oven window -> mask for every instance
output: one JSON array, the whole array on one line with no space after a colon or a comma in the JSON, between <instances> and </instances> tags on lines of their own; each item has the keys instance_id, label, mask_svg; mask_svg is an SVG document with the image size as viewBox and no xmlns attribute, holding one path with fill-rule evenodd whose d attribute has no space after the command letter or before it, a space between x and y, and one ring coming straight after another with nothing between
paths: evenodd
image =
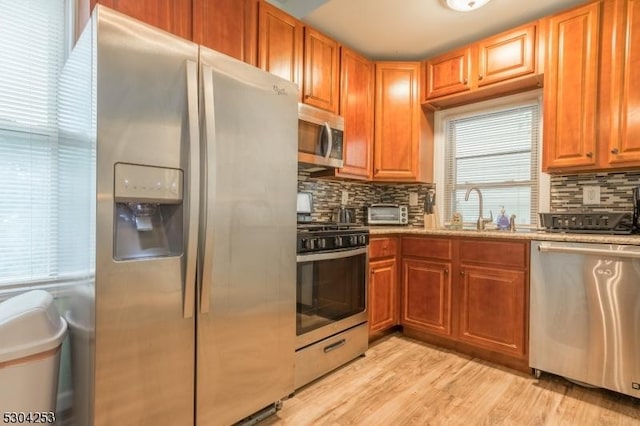
<instances>
[{"instance_id":1,"label":"oven window","mask_svg":"<svg viewBox=\"0 0 640 426\"><path fill-rule=\"evenodd\" d=\"M297 263L297 321L296 334L300 335L364 311L366 304L366 295L365 291L366 283L366 256L364 254L346 258Z\"/></svg>"}]
</instances>

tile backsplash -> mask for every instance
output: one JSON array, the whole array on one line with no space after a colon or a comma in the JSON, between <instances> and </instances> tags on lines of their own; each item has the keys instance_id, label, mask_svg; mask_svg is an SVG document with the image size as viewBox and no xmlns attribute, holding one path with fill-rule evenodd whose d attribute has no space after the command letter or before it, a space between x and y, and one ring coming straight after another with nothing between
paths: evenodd
<instances>
[{"instance_id":1,"label":"tile backsplash","mask_svg":"<svg viewBox=\"0 0 640 426\"><path fill-rule=\"evenodd\" d=\"M409 205L409 195L412 191L418 194L418 202L416 206L409 206L409 225L423 227L423 206L426 193L433 186L428 184L389 184L332 180L311 178L309 173L303 170L298 171L298 192L311 192L313 196L313 210L312 217L313 221L331 221L334 210L341 206L342 191L348 191L348 198L347 207L352 207L356 209L356 221L363 224L365 220L365 207L377 203L385 203Z\"/></svg>"},{"instance_id":2,"label":"tile backsplash","mask_svg":"<svg viewBox=\"0 0 640 426\"><path fill-rule=\"evenodd\" d=\"M632 211L632 188L640 184L640 171L632 172L594 173L574 175L551 176L550 183L550 209L557 212L573 210L600 211ZM600 204L592 205L583 205L583 186L600 186Z\"/></svg>"}]
</instances>

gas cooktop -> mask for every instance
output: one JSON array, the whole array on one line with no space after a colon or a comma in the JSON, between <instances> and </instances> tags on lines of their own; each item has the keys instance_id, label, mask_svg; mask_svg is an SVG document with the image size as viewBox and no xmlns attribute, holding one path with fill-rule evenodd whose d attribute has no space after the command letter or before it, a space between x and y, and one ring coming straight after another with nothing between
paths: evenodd
<instances>
[{"instance_id":1,"label":"gas cooktop","mask_svg":"<svg viewBox=\"0 0 640 426\"><path fill-rule=\"evenodd\" d=\"M368 244L369 238L369 228L360 224L348 223L344 223L322 222L323 223L302 224L298 224L297 231L297 253L312 252L317 252L350 249L364 247Z\"/></svg>"}]
</instances>

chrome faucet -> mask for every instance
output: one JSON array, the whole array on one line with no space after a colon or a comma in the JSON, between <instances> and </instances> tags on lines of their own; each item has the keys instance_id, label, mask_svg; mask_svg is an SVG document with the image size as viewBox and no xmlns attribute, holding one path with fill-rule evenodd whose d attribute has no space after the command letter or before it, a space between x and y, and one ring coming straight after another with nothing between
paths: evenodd
<instances>
[{"instance_id":1,"label":"chrome faucet","mask_svg":"<svg viewBox=\"0 0 640 426\"><path fill-rule=\"evenodd\" d=\"M471 191L474 190L477 192L479 199L479 216L477 220L476 229L480 231L485 229L485 224L493 222L493 218L492 211L490 211L490 219L484 219L482 215L483 213L483 200L482 195L480 189L476 187L472 187L467 190L465 197L465 201L468 201Z\"/></svg>"}]
</instances>

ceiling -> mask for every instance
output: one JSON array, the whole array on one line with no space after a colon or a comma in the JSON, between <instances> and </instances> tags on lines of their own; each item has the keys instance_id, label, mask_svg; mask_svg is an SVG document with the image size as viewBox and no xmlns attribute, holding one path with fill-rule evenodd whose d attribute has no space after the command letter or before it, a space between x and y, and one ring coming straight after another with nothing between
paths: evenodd
<instances>
[{"instance_id":1,"label":"ceiling","mask_svg":"<svg viewBox=\"0 0 640 426\"><path fill-rule=\"evenodd\" d=\"M487 5L473 12L457 12L447 9L444 0L267 0L270 2L333 38L374 60L420 60L536 19L543 16L586 2L585 0L491 0Z\"/></svg>"}]
</instances>

